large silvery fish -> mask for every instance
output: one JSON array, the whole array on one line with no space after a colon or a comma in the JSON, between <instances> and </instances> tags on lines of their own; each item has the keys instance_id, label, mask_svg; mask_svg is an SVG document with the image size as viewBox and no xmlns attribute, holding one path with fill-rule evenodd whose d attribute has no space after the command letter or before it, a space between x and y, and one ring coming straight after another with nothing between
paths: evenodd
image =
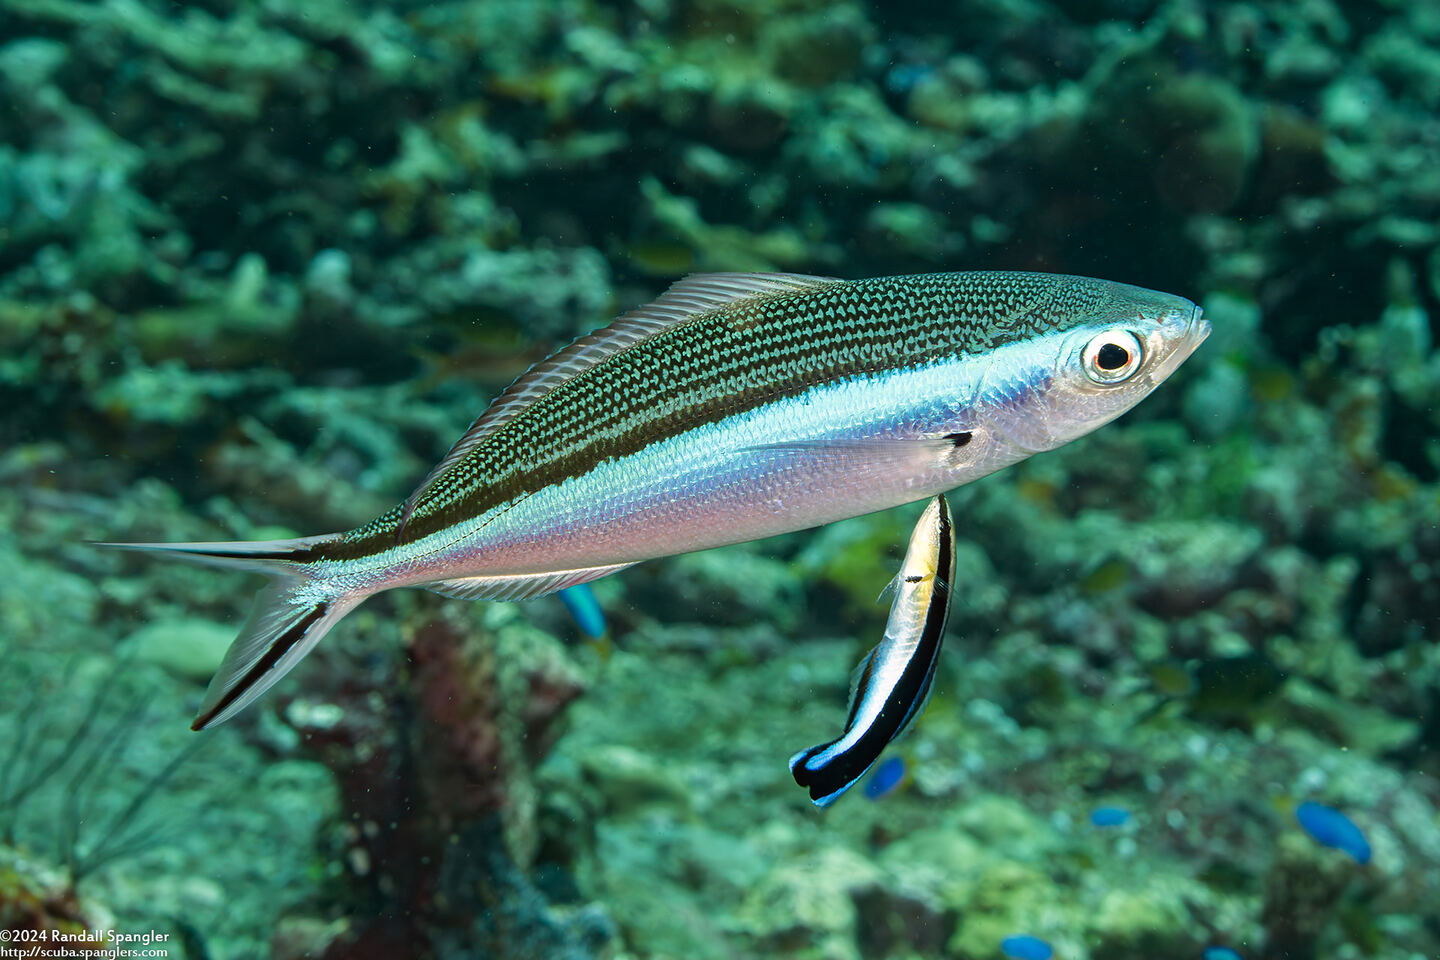
<instances>
[{"instance_id":1,"label":"large silvery fish","mask_svg":"<svg viewBox=\"0 0 1440 960\"><path fill-rule=\"evenodd\" d=\"M679 282L657 300L566 347L519 378L478 419L404 505L352 531L285 541L122 545L186 555L193 560L265 573L272 578L212 681L194 726L197 730L235 715L289 670L346 614L374 592L417 584L450 596L498 601L538 596L604 576L640 561L808 528L935 495L1087 433L1137 404L1185 360L1210 331L1195 304L1183 298L1116 283L1068 276L998 272L937 274L850 281L797 275L702 274Z\"/></svg>"}]
</instances>

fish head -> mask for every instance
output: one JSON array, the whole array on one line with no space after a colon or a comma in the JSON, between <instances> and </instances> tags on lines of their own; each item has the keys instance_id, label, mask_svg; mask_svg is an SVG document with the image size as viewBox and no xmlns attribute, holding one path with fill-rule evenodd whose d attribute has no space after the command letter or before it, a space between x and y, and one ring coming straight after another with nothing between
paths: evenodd
<instances>
[{"instance_id":1,"label":"fish head","mask_svg":"<svg viewBox=\"0 0 1440 960\"><path fill-rule=\"evenodd\" d=\"M942 495L931 498L914 527L900 572L900 578L910 582L933 578L936 574L940 554L953 529L953 521L948 504Z\"/></svg>"},{"instance_id":2,"label":"fish head","mask_svg":"<svg viewBox=\"0 0 1440 960\"><path fill-rule=\"evenodd\" d=\"M1189 357L1211 331L1210 323L1203 318L1201 308L1186 298L1131 286L1106 283L1104 295L1091 298L1082 312L1064 318L1029 343L1007 366L1000 390L990 399L991 425L997 434L1027 454L1056 448L1122 415L1151 393Z\"/></svg>"}]
</instances>

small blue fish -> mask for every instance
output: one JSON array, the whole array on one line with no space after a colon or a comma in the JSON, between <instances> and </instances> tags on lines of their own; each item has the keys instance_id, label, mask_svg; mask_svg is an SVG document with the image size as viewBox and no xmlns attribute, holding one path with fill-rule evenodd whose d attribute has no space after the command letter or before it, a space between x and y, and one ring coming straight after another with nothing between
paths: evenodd
<instances>
[{"instance_id":1,"label":"small blue fish","mask_svg":"<svg viewBox=\"0 0 1440 960\"><path fill-rule=\"evenodd\" d=\"M606 635L607 627L605 615L588 582L561 590L558 595L583 634L593 639L601 639Z\"/></svg>"},{"instance_id":2,"label":"small blue fish","mask_svg":"<svg viewBox=\"0 0 1440 960\"><path fill-rule=\"evenodd\" d=\"M902 757L892 756L878 766L865 784L864 795L871 800L878 800L895 791L906 777L906 764Z\"/></svg>"},{"instance_id":3,"label":"small blue fish","mask_svg":"<svg viewBox=\"0 0 1440 960\"><path fill-rule=\"evenodd\" d=\"M882 641L859 663L853 678L849 713L842 737L794 754L789 765L796 783L809 789L813 804L827 808L866 773L890 742L902 734L912 719L922 712L929 696L948 619L955 550L952 518L943 494L932 499L918 520L900 570L894 581L895 597Z\"/></svg>"},{"instance_id":4,"label":"small blue fish","mask_svg":"<svg viewBox=\"0 0 1440 960\"><path fill-rule=\"evenodd\" d=\"M1001 950L1004 955L1011 960L1050 960L1055 954L1050 944L1043 940L1030 935L1014 935L1004 938L1001 942Z\"/></svg>"},{"instance_id":5,"label":"small blue fish","mask_svg":"<svg viewBox=\"0 0 1440 960\"><path fill-rule=\"evenodd\" d=\"M1236 951L1228 947L1222 946L1210 946L1205 949L1202 954L1202 960L1243 960L1242 956Z\"/></svg>"},{"instance_id":6,"label":"small blue fish","mask_svg":"<svg viewBox=\"0 0 1440 960\"><path fill-rule=\"evenodd\" d=\"M900 64L892 68L887 74L884 81L886 89L892 93L902 95L909 93L917 84L934 73L934 68L927 64Z\"/></svg>"},{"instance_id":7,"label":"small blue fish","mask_svg":"<svg viewBox=\"0 0 1440 960\"><path fill-rule=\"evenodd\" d=\"M1101 806L1092 811L1089 818L1094 827L1107 828L1124 826L1131 818L1130 812L1123 808L1111 806Z\"/></svg>"},{"instance_id":8,"label":"small blue fish","mask_svg":"<svg viewBox=\"0 0 1440 960\"><path fill-rule=\"evenodd\" d=\"M1321 845L1345 852L1358 863L1364 865L1370 861L1372 853L1371 848L1362 831L1348 816L1336 809L1319 803L1308 801L1298 806L1295 812L1296 820L1304 831Z\"/></svg>"}]
</instances>

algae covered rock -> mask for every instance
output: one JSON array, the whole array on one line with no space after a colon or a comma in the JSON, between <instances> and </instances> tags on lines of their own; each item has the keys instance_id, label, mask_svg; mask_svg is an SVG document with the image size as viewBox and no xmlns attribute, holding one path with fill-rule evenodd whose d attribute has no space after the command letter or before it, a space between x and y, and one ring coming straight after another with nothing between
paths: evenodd
<instances>
[{"instance_id":1,"label":"algae covered rock","mask_svg":"<svg viewBox=\"0 0 1440 960\"><path fill-rule=\"evenodd\" d=\"M113 919L103 907L93 902L85 902L58 871L7 846L0 846L0 928L21 942L21 931L39 938L47 934L51 937L58 933L70 938L94 937L93 946L104 946L108 938L103 935L95 936L89 932L99 929L102 922Z\"/></svg>"},{"instance_id":2,"label":"algae covered rock","mask_svg":"<svg viewBox=\"0 0 1440 960\"><path fill-rule=\"evenodd\" d=\"M1107 892L1098 903L1088 925L1086 939L1095 956L1118 958L1161 956L1181 956L1192 947L1192 936L1188 929L1187 897L1194 894L1184 882L1170 881L1135 889L1118 889Z\"/></svg>"},{"instance_id":3,"label":"algae covered rock","mask_svg":"<svg viewBox=\"0 0 1440 960\"><path fill-rule=\"evenodd\" d=\"M1046 933L1065 916L1064 900L1058 887L1043 871L1021 863L996 861L971 874L948 894L947 900L959 909L959 920L947 946L948 952L964 957L981 957L993 955L1003 938L1025 930Z\"/></svg>"},{"instance_id":4,"label":"algae covered rock","mask_svg":"<svg viewBox=\"0 0 1440 960\"><path fill-rule=\"evenodd\" d=\"M1275 861L1265 880L1265 900L1261 915L1269 949L1297 956L1321 956L1322 944L1338 932L1335 927L1339 907L1347 891L1360 882L1353 862L1341 856L1328 853L1297 833L1288 833L1280 839Z\"/></svg>"},{"instance_id":5,"label":"algae covered rock","mask_svg":"<svg viewBox=\"0 0 1440 960\"><path fill-rule=\"evenodd\" d=\"M857 911L856 895L876 886L883 878L879 870L864 858L841 848L828 848L775 868L750 889L736 917L748 935L772 949L779 949L796 956L847 958L860 956L856 940Z\"/></svg>"},{"instance_id":6,"label":"algae covered rock","mask_svg":"<svg viewBox=\"0 0 1440 960\"><path fill-rule=\"evenodd\" d=\"M631 815L649 805L685 808L690 802L685 782L645 753L617 744L594 749L580 758L581 767L599 795L609 816Z\"/></svg>"},{"instance_id":7,"label":"algae covered rock","mask_svg":"<svg viewBox=\"0 0 1440 960\"><path fill-rule=\"evenodd\" d=\"M215 672L235 637L235 627L198 619L180 619L148 623L129 637L122 647L122 655L161 667L179 677L206 684Z\"/></svg>"}]
</instances>

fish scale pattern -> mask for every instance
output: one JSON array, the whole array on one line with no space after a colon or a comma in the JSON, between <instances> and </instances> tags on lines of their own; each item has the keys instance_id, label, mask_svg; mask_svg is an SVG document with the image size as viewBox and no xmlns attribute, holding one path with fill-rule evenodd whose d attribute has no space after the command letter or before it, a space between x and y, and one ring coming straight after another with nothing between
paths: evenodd
<instances>
[{"instance_id":1,"label":"fish scale pattern","mask_svg":"<svg viewBox=\"0 0 1440 960\"><path fill-rule=\"evenodd\" d=\"M584 472L603 460L626 456L653 442L817 386L877 372L912 367L942 356L973 355L1019 339L1075 326L1124 293L1124 286L1086 278L1028 273L980 272L936 274L835 282L801 293L749 298L663 330L620 351L543 394L446 471L420 501L403 534L408 542ZM400 508L322 548L326 559L345 560L394 541Z\"/></svg>"}]
</instances>

